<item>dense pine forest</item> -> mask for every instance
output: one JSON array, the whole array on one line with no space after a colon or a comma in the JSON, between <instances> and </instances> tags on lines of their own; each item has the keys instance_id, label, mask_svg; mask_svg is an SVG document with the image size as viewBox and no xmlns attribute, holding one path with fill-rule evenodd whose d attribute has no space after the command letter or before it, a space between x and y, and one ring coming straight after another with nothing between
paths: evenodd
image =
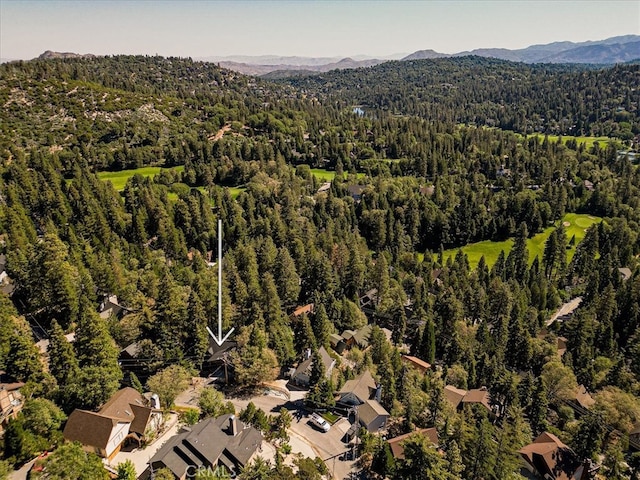
<instances>
[{"instance_id":1,"label":"dense pine forest","mask_svg":"<svg viewBox=\"0 0 640 480\"><path fill-rule=\"evenodd\" d=\"M249 391L281 376L310 351L326 348L337 362L331 379L314 373L307 400L310 407L330 408L343 384L368 369L381 386L381 404L391 415L385 439L434 426L440 438L437 450L419 434L409 438L404 458L395 459L382 436L362 432L358 464L364 478L421 479L522 479L520 450L545 431L559 437L592 472L583 478L640 479L640 267L640 171L635 153L640 136L640 64L599 69L557 65L528 65L475 57L386 63L371 68L339 71L274 83L182 58L116 56L0 64L0 254L4 256L7 279L0 294L0 369L23 385L24 409L4 427L0 474L62 444L65 418L76 408L96 410L124 385L148 391L173 367L191 376L211 374L208 327L217 328L217 220L223 220L224 268L222 307L225 331L234 326L237 347L229 356L235 389ZM482 258L474 269L463 252L444 254L474 242L509 240L514 244L493 263ZM491 395L491 409L451 406L443 394L445 384L466 390L485 388ZM322 478L323 468L296 474L276 459L274 468L246 467L241 479ZM354 348L340 355L332 348L331 335L368 326L373 325L368 348ZM97 175L150 166L164 167L156 176L131 175L121 191ZM567 234L566 215L573 212L594 220L581 240ZM99 316L100 304L115 294L125 315ZM529 254L527 240L549 229L542 256ZM550 324L551 317L566 301L581 297L577 310ZM401 354L409 354L431 364L425 373L406 366ZM576 403L577 391L588 392L593 401L586 409ZM123 362L119 352L136 343L137 354ZM292 317L295 307L312 303L313 311ZM49 340L46 357L35 344L42 338Z\"/></svg>"}]
</instances>

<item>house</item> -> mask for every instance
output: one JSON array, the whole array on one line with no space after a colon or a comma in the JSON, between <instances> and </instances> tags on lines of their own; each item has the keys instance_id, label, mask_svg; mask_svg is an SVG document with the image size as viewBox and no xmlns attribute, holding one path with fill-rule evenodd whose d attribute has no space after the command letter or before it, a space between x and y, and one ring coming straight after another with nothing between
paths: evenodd
<instances>
[{"instance_id":1,"label":"house","mask_svg":"<svg viewBox=\"0 0 640 480\"><path fill-rule=\"evenodd\" d=\"M76 441L82 444L86 451L95 453L110 460L116 455L127 441L134 441L139 445L146 440L149 434L158 430L162 422L162 413L159 409L148 406L143 396L133 388L127 387L116 392L98 412L77 409L72 412L68 419L63 432L64 438L69 441Z\"/></svg>"},{"instance_id":2,"label":"house","mask_svg":"<svg viewBox=\"0 0 640 480\"><path fill-rule=\"evenodd\" d=\"M168 467L176 478L182 480L199 469L210 467L214 469L221 466L230 474L230 478L234 478L236 473L250 461L262 442L262 434L256 429L241 422L232 414L226 414L219 417L206 419L184 430L167 441L149 461L150 466L153 471Z\"/></svg>"},{"instance_id":3,"label":"house","mask_svg":"<svg viewBox=\"0 0 640 480\"><path fill-rule=\"evenodd\" d=\"M574 452L554 435L547 432L543 432L530 444L519 450L519 454L524 462L524 467L530 472L538 475L543 478L553 480L586 480L589 476L589 470L578 458Z\"/></svg>"},{"instance_id":4,"label":"house","mask_svg":"<svg viewBox=\"0 0 640 480\"><path fill-rule=\"evenodd\" d=\"M560 336L554 338L546 329L542 329L537 336L538 339L551 343L555 343L556 352L559 357L561 357L566 353L567 349L568 338Z\"/></svg>"},{"instance_id":5,"label":"house","mask_svg":"<svg viewBox=\"0 0 640 480\"><path fill-rule=\"evenodd\" d=\"M556 348L557 354L561 357L566 353L567 349L567 344L568 340L566 337L558 336L556 340Z\"/></svg>"},{"instance_id":6,"label":"house","mask_svg":"<svg viewBox=\"0 0 640 480\"><path fill-rule=\"evenodd\" d=\"M50 344L50 340L48 338L44 338L35 343L42 354L46 356L48 355L48 349ZM75 341L75 331L64 335L67 342L72 343Z\"/></svg>"},{"instance_id":7,"label":"house","mask_svg":"<svg viewBox=\"0 0 640 480\"><path fill-rule=\"evenodd\" d=\"M331 182L324 182L319 188L316 193L320 193L325 192L329 190L331 186Z\"/></svg>"},{"instance_id":8,"label":"house","mask_svg":"<svg viewBox=\"0 0 640 480\"><path fill-rule=\"evenodd\" d=\"M377 294L378 290L374 288L365 293L362 297L359 298L360 308L374 308L378 301L378 297Z\"/></svg>"},{"instance_id":9,"label":"house","mask_svg":"<svg viewBox=\"0 0 640 480\"><path fill-rule=\"evenodd\" d=\"M356 422L358 422L371 432L376 432L385 426L390 414L380 405L381 391L381 386L377 384L368 369L358 377L347 381L340 390L336 399L336 403L338 407L348 411L353 409L356 415Z\"/></svg>"},{"instance_id":10,"label":"house","mask_svg":"<svg viewBox=\"0 0 640 480\"><path fill-rule=\"evenodd\" d=\"M351 197L357 202L359 202L364 194L366 187L365 185L350 185L347 189L348 192Z\"/></svg>"},{"instance_id":11,"label":"house","mask_svg":"<svg viewBox=\"0 0 640 480\"><path fill-rule=\"evenodd\" d=\"M313 363L317 355L319 355L325 368L325 377L330 378L333 368L335 364L335 360L331 357L324 347L320 347L316 353L312 354L310 350L305 351L305 358L291 374L290 384L296 387L303 388L309 387Z\"/></svg>"},{"instance_id":12,"label":"house","mask_svg":"<svg viewBox=\"0 0 640 480\"><path fill-rule=\"evenodd\" d=\"M296 318L304 314L310 315L309 314L314 314L314 305L315 304L311 303L303 306L297 307L291 315L292 318Z\"/></svg>"},{"instance_id":13,"label":"house","mask_svg":"<svg viewBox=\"0 0 640 480\"><path fill-rule=\"evenodd\" d=\"M331 347L339 354L342 354L344 350L345 350L347 346L342 336L341 336L337 334L331 334L329 339Z\"/></svg>"},{"instance_id":14,"label":"house","mask_svg":"<svg viewBox=\"0 0 640 480\"><path fill-rule=\"evenodd\" d=\"M484 406L487 410L492 411L490 400L490 395L486 387L482 387L479 389L473 389L468 391L457 388L451 385L447 385L444 389L444 393L445 397L453 407L457 409L461 408L465 405L471 405L475 404Z\"/></svg>"},{"instance_id":15,"label":"house","mask_svg":"<svg viewBox=\"0 0 640 480\"><path fill-rule=\"evenodd\" d=\"M341 335L347 348L350 348L357 345L359 348L364 349L368 347L373 325L368 324L357 330L345 330ZM386 328L382 328L382 330L388 340L391 339L392 332Z\"/></svg>"},{"instance_id":16,"label":"house","mask_svg":"<svg viewBox=\"0 0 640 480\"><path fill-rule=\"evenodd\" d=\"M12 294L15 288L6 270L6 255L0 255L0 292L1 292L9 296Z\"/></svg>"},{"instance_id":17,"label":"house","mask_svg":"<svg viewBox=\"0 0 640 480\"><path fill-rule=\"evenodd\" d=\"M430 371L431 365L423 360L411 355L402 355L401 359L404 364L417 370L423 374L429 369Z\"/></svg>"},{"instance_id":18,"label":"house","mask_svg":"<svg viewBox=\"0 0 640 480\"><path fill-rule=\"evenodd\" d=\"M626 267L619 267L618 270L621 276L623 281L626 281L631 278L632 274L632 272L630 268Z\"/></svg>"},{"instance_id":19,"label":"house","mask_svg":"<svg viewBox=\"0 0 640 480\"><path fill-rule=\"evenodd\" d=\"M422 428L415 431L392 438L387 440L390 446L393 455L396 460L404 459L404 451L403 442L413 435L419 434L422 435L437 447L439 442L438 434L436 427L430 428Z\"/></svg>"},{"instance_id":20,"label":"house","mask_svg":"<svg viewBox=\"0 0 640 480\"><path fill-rule=\"evenodd\" d=\"M463 399L467 392L466 390L460 389L455 387L451 385L444 386L444 394L446 399L453 407L457 409L460 405Z\"/></svg>"},{"instance_id":21,"label":"house","mask_svg":"<svg viewBox=\"0 0 640 480\"><path fill-rule=\"evenodd\" d=\"M24 402L24 398L20 392L20 388L24 387L24 383L13 381L4 371L0 371L0 434L3 433L9 421L16 418L18 414L22 409Z\"/></svg>"},{"instance_id":22,"label":"house","mask_svg":"<svg viewBox=\"0 0 640 480\"><path fill-rule=\"evenodd\" d=\"M120 351L119 357L119 361L121 360L128 361L136 359L140 351L140 346L139 342L135 342L130 344L126 347Z\"/></svg>"},{"instance_id":23,"label":"house","mask_svg":"<svg viewBox=\"0 0 640 480\"><path fill-rule=\"evenodd\" d=\"M588 409L595 404L595 401L588 392L585 386L581 384L579 385L575 395L572 400L578 405L584 409Z\"/></svg>"},{"instance_id":24,"label":"house","mask_svg":"<svg viewBox=\"0 0 640 480\"><path fill-rule=\"evenodd\" d=\"M6 271L6 256L4 255L0 255L0 284L4 283L8 278L8 275Z\"/></svg>"},{"instance_id":25,"label":"house","mask_svg":"<svg viewBox=\"0 0 640 480\"><path fill-rule=\"evenodd\" d=\"M99 308L99 314L101 318L106 319L113 317L120 319L127 314L130 313L130 310L119 303L116 295L107 295L103 300Z\"/></svg>"}]
</instances>

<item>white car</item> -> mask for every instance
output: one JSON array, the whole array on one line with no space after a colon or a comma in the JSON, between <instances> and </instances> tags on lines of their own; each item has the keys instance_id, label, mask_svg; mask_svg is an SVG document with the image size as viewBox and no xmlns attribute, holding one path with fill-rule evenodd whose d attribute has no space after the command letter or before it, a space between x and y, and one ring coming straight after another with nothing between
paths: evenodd
<instances>
[{"instance_id":1,"label":"white car","mask_svg":"<svg viewBox=\"0 0 640 480\"><path fill-rule=\"evenodd\" d=\"M310 419L311 423L320 429L325 432L328 432L330 428L330 425L328 421L318 414L314 412L310 415Z\"/></svg>"}]
</instances>

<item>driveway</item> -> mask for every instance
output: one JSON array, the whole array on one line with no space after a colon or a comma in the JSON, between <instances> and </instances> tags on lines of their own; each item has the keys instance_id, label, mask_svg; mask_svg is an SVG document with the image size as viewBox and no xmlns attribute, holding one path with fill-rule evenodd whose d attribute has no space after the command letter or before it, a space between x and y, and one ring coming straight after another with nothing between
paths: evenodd
<instances>
[{"instance_id":1,"label":"driveway","mask_svg":"<svg viewBox=\"0 0 640 480\"><path fill-rule=\"evenodd\" d=\"M349 421L343 418L337 421L328 432L323 432L317 429L309 422L308 414L301 403L305 392L291 391L287 394L282 392L282 385L278 385L279 389L265 388L255 395L247 398L229 398L238 412L246 407L250 401L256 406L270 415L277 414L283 407L288 409L293 415L293 421L289 432L292 454L285 459L285 463L292 464L293 456L298 453L311 458L319 457L324 461L333 477L337 479L348 479L355 462L344 460L344 454L349 450L349 446L342 442L342 438L350 426Z\"/></svg>"},{"instance_id":2,"label":"driveway","mask_svg":"<svg viewBox=\"0 0 640 480\"><path fill-rule=\"evenodd\" d=\"M172 413L166 420L166 430L150 444L143 449L138 449L128 452L120 451L109 464L114 470L119 463L123 463L127 460L131 460L135 467L137 476L139 476L146 470L148 462L166 441L177 433L180 428L177 415Z\"/></svg>"},{"instance_id":3,"label":"driveway","mask_svg":"<svg viewBox=\"0 0 640 480\"><path fill-rule=\"evenodd\" d=\"M332 426L329 432L321 432L311 425L308 420L307 413L302 404L306 391L288 391L285 380L277 380L258 390L250 396L238 397L225 397L226 400L230 400L238 413L245 408L251 402L270 416L276 414L284 407L288 409L294 417L290 431L290 443L292 450L292 454L285 458L285 463L292 465L295 454L299 453L306 457L319 457L323 459L335 479L341 479L348 478L355 462L340 459L350 448L341 440L350 425L346 419L341 419ZM190 387L177 396L175 403L177 407L197 407L201 390L211 384L212 379L194 378ZM125 453L118 454L112 463L114 466L126 458L119 455L133 455L132 460L136 466L136 470L139 474L147 467L146 463L160 446L162 442L156 442L157 448L151 453L148 448L138 452ZM275 451L269 443L263 442L262 451L258 454L268 461L273 462ZM140 458L136 461L136 453ZM141 470L137 469L140 464Z\"/></svg>"}]
</instances>

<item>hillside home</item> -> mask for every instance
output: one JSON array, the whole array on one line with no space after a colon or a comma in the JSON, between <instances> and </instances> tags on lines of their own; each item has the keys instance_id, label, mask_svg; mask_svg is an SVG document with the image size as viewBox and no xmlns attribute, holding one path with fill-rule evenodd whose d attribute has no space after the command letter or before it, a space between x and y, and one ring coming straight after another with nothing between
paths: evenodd
<instances>
[{"instance_id":1,"label":"hillside home","mask_svg":"<svg viewBox=\"0 0 640 480\"><path fill-rule=\"evenodd\" d=\"M331 182L325 182L318 188L317 193L320 193L328 191L331 187Z\"/></svg>"},{"instance_id":2,"label":"hillside home","mask_svg":"<svg viewBox=\"0 0 640 480\"><path fill-rule=\"evenodd\" d=\"M574 396L571 400L584 409L588 409L595 404L595 400L593 398L589 393L584 385L580 384L578 387L576 392Z\"/></svg>"},{"instance_id":3,"label":"hillside home","mask_svg":"<svg viewBox=\"0 0 640 480\"><path fill-rule=\"evenodd\" d=\"M551 480L585 480L590 478L589 470L578 458L574 452L554 435L547 432L543 432L530 444L519 450L519 453L523 461L526 470L543 478Z\"/></svg>"},{"instance_id":4,"label":"hillside home","mask_svg":"<svg viewBox=\"0 0 640 480\"><path fill-rule=\"evenodd\" d=\"M0 371L0 434L3 433L9 421L16 418L18 414L22 409L24 402L24 398L20 392L20 388L24 387L24 383L13 381L13 379L9 378L4 371Z\"/></svg>"},{"instance_id":5,"label":"hillside home","mask_svg":"<svg viewBox=\"0 0 640 480\"><path fill-rule=\"evenodd\" d=\"M14 289L14 285L11 280L6 270L6 255L0 255L0 292L1 292L9 296L13 293Z\"/></svg>"},{"instance_id":6,"label":"hillside home","mask_svg":"<svg viewBox=\"0 0 640 480\"><path fill-rule=\"evenodd\" d=\"M306 351L303 361L298 366L291 374L290 383L292 386L300 388L308 388L310 383L310 378L313 364L315 361L317 355L319 355L324 366L325 371L324 373L326 378L330 378L335 365L335 361L328 353L324 347L320 347L316 354L312 354L310 350Z\"/></svg>"},{"instance_id":7,"label":"hillside home","mask_svg":"<svg viewBox=\"0 0 640 480\"><path fill-rule=\"evenodd\" d=\"M561 357L566 353L567 349L567 344L568 340L566 337L560 336L555 337L549 333L546 329L542 329L537 336L538 339L555 344L556 351L558 356Z\"/></svg>"},{"instance_id":8,"label":"hillside home","mask_svg":"<svg viewBox=\"0 0 640 480\"><path fill-rule=\"evenodd\" d=\"M423 374L431 368L431 365L423 360L414 356L408 355L402 355L402 362L406 365L417 370Z\"/></svg>"},{"instance_id":9,"label":"hillside home","mask_svg":"<svg viewBox=\"0 0 640 480\"><path fill-rule=\"evenodd\" d=\"M350 185L347 189L347 190L349 194L356 202L360 202L361 199L364 194L366 187L365 185Z\"/></svg>"},{"instance_id":10,"label":"hillside home","mask_svg":"<svg viewBox=\"0 0 640 480\"><path fill-rule=\"evenodd\" d=\"M345 330L341 336L344 342L346 348L351 348L355 346L364 349L368 347L373 325L368 324L357 330ZM388 341L391 341L392 332L385 328L381 329Z\"/></svg>"},{"instance_id":11,"label":"hillside home","mask_svg":"<svg viewBox=\"0 0 640 480\"><path fill-rule=\"evenodd\" d=\"M196 472L199 468L208 467L212 468L221 467L225 469L232 479L250 461L262 443L262 434L253 427L246 425L231 414L226 414L219 417L206 419L182 431L168 440L149 461L152 471L156 471L162 468L168 468L176 478L182 480Z\"/></svg>"},{"instance_id":12,"label":"hillside home","mask_svg":"<svg viewBox=\"0 0 640 480\"><path fill-rule=\"evenodd\" d=\"M421 428L409 433L398 436L387 440L390 446L393 455L396 460L404 459L404 451L403 442L413 435L419 434L423 436L431 442L437 448L439 441L437 430L434 426L431 428Z\"/></svg>"},{"instance_id":13,"label":"hillside home","mask_svg":"<svg viewBox=\"0 0 640 480\"><path fill-rule=\"evenodd\" d=\"M314 305L315 304L311 303L306 305L297 307L293 312L291 315L292 318L296 318L304 314L310 315L309 314L314 314Z\"/></svg>"},{"instance_id":14,"label":"hillside home","mask_svg":"<svg viewBox=\"0 0 640 480\"><path fill-rule=\"evenodd\" d=\"M131 311L126 307L120 304L116 295L107 295L103 300L99 307L99 314L101 318L106 319L113 317L120 319Z\"/></svg>"},{"instance_id":15,"label":"hillside home","mask_svg":"<svg viewBox=\"0 0 640 480\"><path fill-rule=\"evenodd\" d=\"M626 267L619 267L618 270L621 276L623 281L625 281L629 280L632 276L632 272L630 268Z\"/></svg>"},{"instance_id":16,"label":"hillside home","mask_svg":"<svg viewBox=\"0 0 640 480\"><path fill-rule=\"evenodd\" d=\"M83 445L84 450L94 453L111 461L127 441L133 441L139 446L158 430L162 422L162 413L159 409L150 407L140 393L133 388L127 387L116 392L98 412L94 412L78 409L74 410L69 417L63 432L64 438L69 441L77 441Z\"/></svg>"},{"instance_id":17,"label":"hillside home","mask_svg":"<svg viewBox=\"0 0 640 480\"><path fill-rule=\"evenodd\" d=\"M368 370L354 379L347 381L337 394L336 403L337 407L348 411L352 410L356 413L357 421L370 432L376 432L385 426L390 414L380 405L381 391L381 386L377 384Z\"/></svg>"},{"instance_id":18,"label":"hillside home","mask_svg":"<svg viewBox=\"0 0 640 480\"><path fill-rule=\"evenodd\" d=\"M490 400L490 395L486 387L482 387L479 389L465 390L457 388L451 385L444 386L444 394L446 399L454 408L459 409L463 408L464 405L481 405L491 412L492 410Z\"/></svg>"}]
</instances>

